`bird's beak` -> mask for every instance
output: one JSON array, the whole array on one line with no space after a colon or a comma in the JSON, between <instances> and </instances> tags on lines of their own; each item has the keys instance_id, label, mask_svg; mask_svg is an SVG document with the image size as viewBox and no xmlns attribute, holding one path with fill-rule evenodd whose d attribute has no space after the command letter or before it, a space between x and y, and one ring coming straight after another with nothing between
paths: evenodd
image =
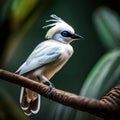
<instances>
[{"instance_id":1,"label":"bird's beak","mask_svg":"<svg viewBox=\"0 0 120 120\"><path fill-rule=\"evenodd\" d=\"M84 39L85 38L77 34L72 34L71 38L76 39L82 39L80 38Z\"/></svg>"}]
</instances>

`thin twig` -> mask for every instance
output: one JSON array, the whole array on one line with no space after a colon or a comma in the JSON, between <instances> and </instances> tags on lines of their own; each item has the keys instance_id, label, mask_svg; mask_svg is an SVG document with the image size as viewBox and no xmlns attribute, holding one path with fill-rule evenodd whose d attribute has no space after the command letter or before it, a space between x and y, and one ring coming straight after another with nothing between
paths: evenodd
<instances>
[{"instance_id":1,"label":"thin twig","mask_svg":"<svg viewBox=\"0 0 120 120\"><path fill-rule=\"evenodd\" d=\"M42 95L43 96L48 98L52 100L62 104L73 108L76 109L83 111L85 111L100 117L103 118L111 120L118 120L120 111L120 85L119 85L114 88L105 96L101 100L91 99L84 97L76 95L71 93L56 89L55 88L53 89L51 94L49 96L48 93L48 86L45 85L41 83L39 83L25 77L0 69L0 79L5 80L9 82L14 83L21 86L26 87Z\"/></svg>"}]
</instances>

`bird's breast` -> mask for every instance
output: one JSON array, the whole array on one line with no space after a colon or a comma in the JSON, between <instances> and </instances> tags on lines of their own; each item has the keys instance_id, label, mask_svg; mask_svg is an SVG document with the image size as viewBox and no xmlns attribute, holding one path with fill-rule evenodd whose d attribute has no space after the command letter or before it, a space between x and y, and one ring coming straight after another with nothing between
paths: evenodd
<instances>
[{"instance_id":1,"label":"bird's breast","mask_svg":"<svg viewBox=\"0 0 120 120\"><path fill-rule=\"evenodd\" d=\"M42 70L42 74L43 74L49 79L57 72L60 70L69 59L72 55L73 54L73 50L72 46L68 45L64 45L64 43L61 47L60 45L61 49L61 53L60 57L56 60L41 67L40 70Z\"/></svg>"}]
</instances>

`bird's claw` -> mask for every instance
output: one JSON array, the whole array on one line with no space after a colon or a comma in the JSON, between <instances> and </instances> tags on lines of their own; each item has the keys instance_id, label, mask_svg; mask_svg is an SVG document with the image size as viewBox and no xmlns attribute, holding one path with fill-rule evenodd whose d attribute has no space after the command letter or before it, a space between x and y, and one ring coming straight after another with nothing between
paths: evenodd
<instances>
[{"instance_id":1,"label":"bird's claw","mask_svg":"<svg viewBox=\"0 0 120 120\"><path fill-rule=\"evenodd\" d=\"M49 95L51 95L52 92L53 86L49 85L49 87L47 93Z\"/></svg>"},{"instance_id":2,"label":"bird's claw","mask_svg":"<svg viewBox=\"0 0 120 120\"><path fill-rule=\"evenodd\" d=\"M54 88L55 88L52 82L48 81L47 84L48 82L49 86L47 93L49 95L51 95L53 87Z\"/></svg>"}]
</instances>

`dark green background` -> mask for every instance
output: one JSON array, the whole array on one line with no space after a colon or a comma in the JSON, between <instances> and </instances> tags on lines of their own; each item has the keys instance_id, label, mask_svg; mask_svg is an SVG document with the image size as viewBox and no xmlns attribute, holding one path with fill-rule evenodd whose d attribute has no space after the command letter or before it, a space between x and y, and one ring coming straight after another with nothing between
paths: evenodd
<instances>
[{"instance_id":1,"label":"dark green background","mask_svg":"<svg viewBox=\"0 0 120 120\"><path fill-rule=\"evenodd\" d=\"M55 86L57 88L78 94L85 79L92 68L96 63L101 56L107 52L107 50L102 43L99 38L95 29L93 21L93 15L97 8L101 6L106 6L114 10L119 14L119 9L117 6L117 1L99 0L91 0L93 1L87 0L50 0L49 3L42 12L37 18L28 30L27 30L17 46L13 55L11 59L9 59L7 63L4 63L4 59L1 59L0 63L1 63L1 68L3 68L12 72L15 72L24 61L25 61L29 54L30 54L37 44L44 40L44 37L47 31L47 29L42 29L42 26L46 25L45 20L49 19L50 14L55 14L63 19L68 23L75 29L76 33L82 35L86 39L82 40L79 40L71 43L74 49L74 53L70 60L68 62L51 80ZM32 120L48 120L50 113L51 115L55 104L54 102L43 97L42 96L42 100L41 109L37 115L33 115L29 118ZM19 99L20 87L16 85L4 81L0 81L0 85L1 89L5 90L7 95L8 93L10 97L11 97L17 106L19 106ZM6 23L7 22L1 22L1 36L0 40L1 54L1 58L4 56L4 50L8 49L5 47L8 43L8 39L10 39L5 36L10 34L4 33L8 30L5 29ZM7 0L6 0L6 4L5 2L1 2L1 6L7 4ZM1 9L1 12L5 12L5 11ZM10 41L9 44L13 44ZM8 12L7 17L10 13ZM33 13L34 15L34 11L32 11ZM27 18L26 21L23 22L27 22ZM20 107L17 108L20 109ZM21 26L23 25L22 23ZM2 65L5 64L4 66Z\"/></svg>"}]
</instances>

